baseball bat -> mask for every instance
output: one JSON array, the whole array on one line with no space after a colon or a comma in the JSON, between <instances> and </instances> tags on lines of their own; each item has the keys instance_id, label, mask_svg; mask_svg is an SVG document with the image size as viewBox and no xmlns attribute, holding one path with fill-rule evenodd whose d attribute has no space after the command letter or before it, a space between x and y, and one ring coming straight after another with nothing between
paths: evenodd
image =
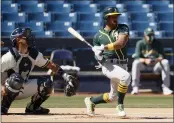
<instances>
[{"instance_id":1,"label":"baseball bat","mask_svg":"<svg viewBox=\"0 0 174 123\"><path fill-rule=\"evenodd\" d=\"M90 47L92 48L93 46L84 39L78 32L71 27L68 28L68 32L69 32L74 36L81 41L85 43Z\"/></svg>"},{"instance_id":2,"label":"baseball bat","mask_svg":"<svg viewBox=\"0 0 174 123\"><path fill-rule=\"evenodd\" d=\"M81 41L85 43L90 47L93 48L93 46L84 39L78 32L71 27L68 28L68 32L69 32L74 36ZM96 66L97 69L97 67L100 68L101 65L102 67L102 64L98 61L97 61L99 65L100 66Z\"/></svg>"}]
</instances>

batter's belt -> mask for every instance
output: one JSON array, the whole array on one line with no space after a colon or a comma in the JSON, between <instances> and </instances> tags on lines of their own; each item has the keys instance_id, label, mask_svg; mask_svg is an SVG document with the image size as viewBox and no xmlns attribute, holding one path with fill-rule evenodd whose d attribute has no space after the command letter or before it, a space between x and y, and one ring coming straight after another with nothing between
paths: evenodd
<instances>
[{"instance_id":1,"label":"batter's belt","mask_svg":"<svg viewBox=\"0 0 174 123\"><path fill-rule=\"evenodd\" d=\"M120 64L128 64L128 59L107 59L103 62L106 63Z\"/></svg>"}]
</instances>

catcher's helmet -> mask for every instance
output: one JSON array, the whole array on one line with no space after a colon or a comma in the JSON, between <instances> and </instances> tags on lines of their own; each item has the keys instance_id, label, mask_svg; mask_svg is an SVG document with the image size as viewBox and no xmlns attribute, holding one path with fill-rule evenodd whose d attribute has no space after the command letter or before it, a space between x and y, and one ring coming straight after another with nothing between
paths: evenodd
<instances>
[{"instance_id":1,"label":"catcher's helmet","mask_svg":"<svg viewBox=\"0 0 174 123\"><path fill-rule=\"evenodd\" d=\"M108 7L104 9L103 14L103 19L106 20L107 20L108 16L117 15L121 15L121 14L116 7Z\"/></svg>"},{"instance_id":2,"label":"catcher's helmet","mask_svg":"<svg viewBox=\"0 0 174 123\"><path fill-rule=\"evenodd\" d=\"M30 47L34 47L35 46L34 41L34 35L32 34L32 30L29 28L16 28L11 34L10 38L12 42L13 47L16 47L16 38L20 37L25 38L29 46Z\"/></svg>"}]
</instances>

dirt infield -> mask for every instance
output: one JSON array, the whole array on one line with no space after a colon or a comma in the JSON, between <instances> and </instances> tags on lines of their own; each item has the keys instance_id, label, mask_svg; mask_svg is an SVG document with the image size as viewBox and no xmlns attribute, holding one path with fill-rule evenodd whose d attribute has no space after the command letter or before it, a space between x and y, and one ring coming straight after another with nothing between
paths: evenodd
<instances>
[{"instance_id":1,"label":"dirt infield","mask_svg":"<svg viewBox=\"0 0 174 123\"><path fill-rule=\"evenodd\" d=\"M127 117L123 119L117 116L114 108L96 108L96 116L94 117L90 117L86 115L86 109L82 108L50 108L50 114L48 115L25 115L24 112L25 109L23 108L11 108L9 111L10 114L8 115L3 115L1 121L4 122L173 122L173 108L126 108L125 110L127 113Z\"/></svg>"}]
</instances>

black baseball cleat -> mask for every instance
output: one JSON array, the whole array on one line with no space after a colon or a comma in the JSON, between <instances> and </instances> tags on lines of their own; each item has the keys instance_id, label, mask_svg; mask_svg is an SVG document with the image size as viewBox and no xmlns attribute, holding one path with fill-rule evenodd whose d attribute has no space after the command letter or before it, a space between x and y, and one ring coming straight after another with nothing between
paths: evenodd
<instances>
[{"instance_id":1,"label":"black baseball cleat","mask_svg":"<svg viewBox=\"0 0 174 123\"><path fill-rule=\"evenodd\" d=\"M31 110L27 108L25 109L25 113L28 114L39 114L37 115L42 114L47 114L51 111L50 110L42 107L39 107L39 108L35 110Z\"/></svg>"},{"instance_id":2,"label":"black baseball cleat","mask_svg":"<svg viewBox=\"0 0 174 123\"><path fill-rule=\"evenodd\" d=\"M7 115L8 111L8 109L2 106L1 107L1 115Z\"/></svg>"}]
</instances>

